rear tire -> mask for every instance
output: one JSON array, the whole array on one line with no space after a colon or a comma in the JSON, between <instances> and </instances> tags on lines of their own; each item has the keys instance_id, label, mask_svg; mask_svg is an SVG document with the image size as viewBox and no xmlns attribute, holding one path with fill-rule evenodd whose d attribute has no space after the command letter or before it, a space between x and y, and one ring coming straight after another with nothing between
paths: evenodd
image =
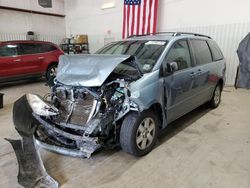
<instances>
[{"instance_id":1,"label":"rear tire","mask_svg":"<svg viewBox=\"0 0 250 188\"><path fill-rule=\"evenodd\" d=\"M221 96L222 88L221 84L217 84L214 91L212 99L210 100L208 104L209 106L209 107L213 108L217 108L219 105L221 101Z\"/></svg>"},{"instance_id":2,"label":"rear tire","mask_svg":"<svg viewBox=\"0 0 250 188\"><path fill-rule=\"evenodd\" d=\"M159 118L151 111L145 111L140 114L133 112L129 112L131 113L127 114L122 124L120 132L120 142L122 149L126 152L135 156L141 156L145 155L151 151L155 145L157 139L159 127Z\"/></svg>"},{"instance_id":3,"label":"rear tire","mask_svg":"<svg viewBox=\"0 0 250 188\"><path fill-rule=\"evenodd\" d=\"M57 70L57 64L53 64L49 66L46 73L46 81L49 86L53 86L54 84L54 80L56 76Z\"/></svg>"}]
</instances>

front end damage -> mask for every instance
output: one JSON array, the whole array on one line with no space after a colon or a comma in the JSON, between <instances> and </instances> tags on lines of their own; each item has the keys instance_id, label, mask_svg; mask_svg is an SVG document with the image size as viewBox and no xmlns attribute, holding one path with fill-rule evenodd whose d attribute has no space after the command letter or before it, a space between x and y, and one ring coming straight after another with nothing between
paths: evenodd
<instances>
[{"instance_id":1,"label":"front end damage","mask_svg":"<svg viewBox=\"0 0 250 188\"><path fill-rule=\"evenodd\" d=\"M58 68L59 71L56 83L52 90L51 94L41 97L39 95L29 94L25 95L14 104L13 115L15 126L19 133L26 136L34 135L35 143L45 149L66 155L77 157L85 157L89 158L93 152L103 147L113 147L119 143L119 134L122 118L130 111L139 111L138 106L130 98L129 84L134 81L140 78L141 74L135 62L135 58L131 57L124 57L120 58L116 57L115 63L113 63L112 68L107 68L95 66L95 70L91 69L93 71L98 72L100 77L84 77L79 76L79 72L73 72L72 69L78 66L78 69L83 69L89 66L84 66L86 58L93 58L89 56L84 58L80 57L74 65L70 64L65 64L65 59L69 61L68 57L62 58ZM112 57L103 57L107 61L112 60ZM91 85L90 80L93 79L95 84ZM76 63L81 60L81 67ZM94 58L98 60L102 58L95 56Z\"/></svg>"},{"instance_id":2,"label":"front end damage","mask_svg":"<svg viewBox=\"0 0 250 188\"><path fill-rule=\"evenodd\" d=\"M34 109L32 100L28 100L30 105L33 110L33 116L39 123L34 135L36 139L36 143L42 147L60 153L77 157L89 157L96 150L103 146L115 144L117 140L117 122L127 113L131 110L138 110L135 104L129 100L128 91L126 83L124 80L118 80L110 83L99 89L90 89L82 87L73 87L59 86L54 89L55 91L51 97L52 101L44 102L46 104L55 104L49 108L51 109L45 109L53 113L44 116L41 114L36 114ZM29 93L27 98L31 98Z\"/></svg>"}]
</instances>

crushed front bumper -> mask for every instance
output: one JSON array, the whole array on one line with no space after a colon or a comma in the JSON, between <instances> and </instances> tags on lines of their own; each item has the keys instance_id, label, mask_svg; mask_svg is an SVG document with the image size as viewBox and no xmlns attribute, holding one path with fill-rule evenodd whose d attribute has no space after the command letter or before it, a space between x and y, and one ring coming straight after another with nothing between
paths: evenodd
<instances>
[{"instance_id":1,"label":"crushed front bumper","mask_svg":"<svg viewBox=\"0 0 250 188\"><path fill-rule=\"evenodd\" d=\"M39 146L50 151L51 151L65 155L76 157L85 157L89 158L93 152L100 148L102 145L100 142L98 137L93 137L85 136L84 132L88 131L81 126L68 124L61 124L59 125L49 121L46 117L40 116L34 113L27 99L26 95L22 97L14 103L13 112L13 121L17 130L21 136L30 136L34 135L35 143ZM94 124L92 126L90 123L89 127L93 127L97 122L89 122Z\"/></svg>"},{"instance_id":2,"label":"crushed front bumper","mask_svg":"<svg viewBox=\"0 0 250 188\"><path fill-rule=\"evenodd\" d=\"M35 138L35 144L42 148L50 151L64 155L70 156L73 157L86 158L90 158L91 154L97 149L99 148L99 146L95 147L94 148L92 144L91 143L88 147L86 144L86 146L83 150L71 149L60 146L49 144L40 140L37 138Z\"/></svg>"},{"instance_id":3,"label":"crushed front bumper","mask_svg":"<svg viewBox=\"0 0 250 188\"><path fill-rule=\"evenodd\" d=\"M100 148L102 144L99 144L99 140L98 137L89 137L82 135L78 135L70 133L64 130L66 127L62 125L58 126L59 125L54 125L46 121L41 117L33 113L33 117L40 123L40 128L42 128L47 131L43 131L46 135L39 136L38 131L39 133L39 129L37 129L35 136L36 144L41 147L48 150L65 155L67 155L75 157L85 157L89 158L93 152ZM67 144L65 143L65 139L70 140L71 144ZM80 129L83 127L75 125L75 129ZM76 143L72 145L72 142ZM63 128L61 129L59 127ZM68 126L67 129L69 129Z\"/></svg>"}]
</instances>

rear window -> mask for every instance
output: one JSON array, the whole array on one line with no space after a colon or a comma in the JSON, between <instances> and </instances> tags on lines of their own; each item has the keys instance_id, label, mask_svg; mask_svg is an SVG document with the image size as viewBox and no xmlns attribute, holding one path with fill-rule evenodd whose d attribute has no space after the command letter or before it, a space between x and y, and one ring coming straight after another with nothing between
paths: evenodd
<instances>
[{"instance_id":1,"label":"rear window","mask_svg":"<svg viewBox=\"0 0 250 188\"><path fill-rule=\"evenodd\" d=\"M191 41L192 47L194 51L195 61L196 59L196 64L199 65L210 63L212 62L212 58L210 50L206 41L204 40L198 40L192 39Z\"/></svg>"},{"instance_id":2,"label":"rear window","mask_svg":"<svg viewBox=\"0 0 250 188\"><path fill-rule=\"evenodd\" d=\"M215 61L216 61L220 60L224 58L221 51L218 46L214 41L210 41L208 42L212 53L213 59Z\"/></svg>"}]
</instances>

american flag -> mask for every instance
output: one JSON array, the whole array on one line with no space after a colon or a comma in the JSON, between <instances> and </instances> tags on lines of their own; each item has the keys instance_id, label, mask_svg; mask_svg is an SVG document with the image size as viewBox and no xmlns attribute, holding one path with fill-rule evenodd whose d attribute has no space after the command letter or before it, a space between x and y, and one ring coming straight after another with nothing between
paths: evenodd
<instances>
[{"instance_id":1,"label":"american flag","mask_svg":"<svg viewBox=\"0 0 250 188\"><path fill-rule=\"evenodd\" d=\"M124 0L123 21L123 25L122 38L127 38L128 36L137 35L147 34L151 33L155 33L156 31L157 16L158 0Z\"/></svg>"}]
</instances>

